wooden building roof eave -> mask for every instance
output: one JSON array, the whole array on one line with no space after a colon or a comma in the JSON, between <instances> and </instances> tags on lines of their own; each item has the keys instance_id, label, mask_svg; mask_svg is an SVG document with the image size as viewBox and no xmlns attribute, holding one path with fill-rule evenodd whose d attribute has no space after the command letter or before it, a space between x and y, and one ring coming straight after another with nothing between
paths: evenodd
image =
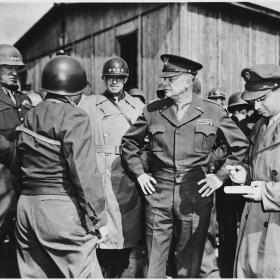
<instances>
[{"instance_id":1,"label":"wooden building roof eave","mask_svg":"<svg viewBox=\"0 0 280 280\"><path fill-rule=\"evenodd\" d=\"M26 39L27 41L27 39L33 32L34 31L40 26L45 22L43 21L47 21L52 14L55 14L56 11L58 6L62 4L59 3L55 3L38 21L29 29L14 43L14 46L18 48L21 44L23 44Z\"/></svg>"},{"instance_id":2,"label":"wooden building roof eave","mask_svg":"<svg viewBox=\"0 0 280 280\"><path fill-rule=\"evenodd\" d=\"M49 50L48 52L39 54L40 55L35 56L30 59L25 61L25 63L29 63L31 61L42 58L43 57L50 54L50 53L54 53L62 48L66 49L79 42L91 37L102 33L135 19L140 16L143 16L154 11L155 10L171 4L173 4L174 3L164 2L158 2L156 7L146 10L142 12L138 15L132 17L117 23L113 25L103 29L87 35L70 42L61 47L59 47L55 49ZM24 44L25 39L26 41L33 31L36 32L36 29L45 21L52 15L59 9L61 5L74 5L73 3L67 4L69 3L65 3L61 4L56 4L51 8L47 14L46 14L20 38L15 44L16 48L20 48L20 44Z\"/></svg>"},{"instance_id":3,"label":"wooden building roof eave","mask_svg":"<svg viewBox=\"0 0 280 280\"><path fill-rule=\"evenodd\" d=\"M257 4L249 2L228 2L227 4L232 6L241 8L249 11L256 14L265 16L280 22L280 12L270 9L259 4Z\"/></svg>"},{"instance_id":4,"label":"wooden building roof eave","mask_svg":"<svg viewBox=\"0 0 280 280\"><path fill-rule=\"evenodd\" d=\"M244 10L254 14L262 15L277 22L280 22L280 12L275 11L257 4L246 2L216 2L216 4L221 4L225 6L230 6L243 9ZM40 19L26 32L16 41L15 46L20 49L25 42L30 39L30 36L35 32L46 22L53 16L55 16L57 12L65 6L74 5L79 5L76 3L55 3L53 7L50 8L44 16ZM159 5L151 10L144 11L139 15L141 16L163 6L172 4L172 2L162 2L158 2ZM96 34L88 34L82 38L78 38L78 39L64 46L64 47L68 47L75 43L84 39L91 36ZM54 50L50 50L50 52L41 54L35 58L43 57L51 52L56 52L59 48ZM109 29L113 27L109 27L105 29ZM133 19L131 18L125 21ZM212 3L208 3L208 5Z\"/></svg>"}]
</instances>

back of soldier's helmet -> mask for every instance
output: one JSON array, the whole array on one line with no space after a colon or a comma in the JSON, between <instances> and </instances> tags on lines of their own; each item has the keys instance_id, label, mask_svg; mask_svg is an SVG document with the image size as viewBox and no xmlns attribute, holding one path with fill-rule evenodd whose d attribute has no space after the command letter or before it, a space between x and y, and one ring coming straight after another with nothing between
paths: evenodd
<instances>
[{"instance_id":1,"label":"back of soldier's helmet","mask_svg":"<svg viewBox=\"0 0 280 280\"><path fill-rule=\"evenodd\" d=\"M59 95L69 96L81 94L88 84L85 70L81 64L75 59L70 56L62 55L52 58L46 65L43 70L42 77L42 82L41 89L47 92Z\"/></svg>"}]
</instances>

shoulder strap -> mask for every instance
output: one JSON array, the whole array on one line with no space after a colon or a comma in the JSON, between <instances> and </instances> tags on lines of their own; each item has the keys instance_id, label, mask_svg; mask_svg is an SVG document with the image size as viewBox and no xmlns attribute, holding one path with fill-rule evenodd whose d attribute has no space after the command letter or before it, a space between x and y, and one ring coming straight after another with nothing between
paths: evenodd
<instances>
[{"instance_id":1,"label":"shoulder strap","mask_svg":"<svg viewBox=\"0 0 280 280\"><path fill-rule=\"evenodd\" d=\"M39 139L44 142L58 146L61 146L61 142L60 141L49 138L48 138L33 131L27 128L22 125L21 125L17 127L16 126L16 131L22 131L31 136L35 138Z\"/></svg>"},{"instance_id":2,"label":"shoulder strap","mask_svg":"<svg viewBox=\"0 0 280 280\"><path fill-rule=\"evenodd\" d=\"M132 122L129 118L122 110L119 105L110 98L108 96L104 95L120 112L125 118L129 124L130 125L132 125Z\"/></svg>"}]
</instances>

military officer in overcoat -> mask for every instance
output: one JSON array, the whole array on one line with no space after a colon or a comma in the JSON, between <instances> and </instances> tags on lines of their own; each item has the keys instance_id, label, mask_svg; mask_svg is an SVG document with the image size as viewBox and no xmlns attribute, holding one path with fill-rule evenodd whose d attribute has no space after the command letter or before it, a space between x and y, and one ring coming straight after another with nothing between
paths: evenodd
<instances>
[{"instance_id":1,"label":"military officer in overcoat","mask_svg":"<svg viewBox=\"0 0 280 280\"><path fill-rule=\"evenodd\" d=\"M108 238L99 244L97 251L97 255L105 276L111 278L120 277L129 264L130 249L137 245L141 238L142 228L142 206L140 194L135 186L136 182L124 169L121 161L120 152L120 148L122 136L142 112L144 104L138 97L133 97L123 89L129 75L129 70L126 62L121 57L113 57L104 63L102 75L106 89L101 95L94 95L83 98L79 104L80 107L86 111L90 118L92 130L94 135L97 146L97 153L98 165L103 177L103 185L106 197L106 210L108 221Z\"/></svg>"},{"instance_id":2,"label":"military officer in overcoat","mask_svg":"<svg viewBox=\"0 0 280 280\"><path fill-rule=\"evenodd\" d=\"M31 100L25 95L18 90L19 86L19 72L25 65L23 62L20 52L13 46L6 44L0 44L0 248L2 247L2 244L8 233L11 247L8 252L15 251L15 242L13 242L13 223L12 221L15 215L15 205L16 207L15 194L13 188L13 179L10 170L10 160L12 155L15 132L15 128L20 124L21 124L27 111L31 108ZM1 275L6 275L6 277L17 277L16 271L17 271L15 261L6 255L2 256L0 249L1 258L3 263L5 259L9 260L5 267L6 272ZM8 268L11 267L12 271L7 273Z\"/></svg>"},{"instance_id":3,"label":"military officer in overcoat","mask_svg":"<svg viewBox=\"0 0 280 280\"><path fill-rule=\"evenodd\" d=\"M280 230L280 122L280 108L279 104L280 90L280 66L272 64L259 64L242 70L241 74L245 81L245 90L242 96L244 100L252 103L255 109L261 116L253 128L250 137L249 162L249 168L247 175L251 181L251 192L243 196L246 201L241 220L236 252L234 270L234 277L243 278L280 278L280 267L279 263L280 255L280 244L279 240ZM241 166L230 166L231 177L234 182L244 184L246 177L246 170Z\"/></svg>"},{"instance_id":4,"label":"military officer in overcoat","mask_svg":"<svg viewBox=\"0 0 280 280\"><path fill-rule=\"evenodd\" d=\"M223 135L226 139L231 152L225 161L233 163L242 160L248 146L248 142L245 136L227 115L223 108L215 102L202 99L192 92L193 79L202 65L189 59L177 55L165 54L160 57L164 63L162 73L162 77L170 89L166 93L166 99L156 100L145 107L143 113L129 129L123 137L122 146L122 157L128 169L134 174L146 198L145 215L146 237L149 263L147 278L163 278L166 274L166 264L173 230L175 235L175 254L177 273L176 277L198 277L212 206L212 193L221 186L223 182L228 176L224 166L215 174L205 175L207 159L213 147L217 134ZM151 176L145 173L139 155L147 134L150 140L152 155Z\"/></svg>"}]
</instances>

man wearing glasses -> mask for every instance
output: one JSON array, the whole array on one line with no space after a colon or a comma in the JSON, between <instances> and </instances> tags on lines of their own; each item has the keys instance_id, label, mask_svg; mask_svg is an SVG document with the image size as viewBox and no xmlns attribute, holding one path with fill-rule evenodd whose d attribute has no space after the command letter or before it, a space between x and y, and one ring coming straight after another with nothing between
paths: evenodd
<instances>
[{"instance_id":1,"label":"man wearing glasses","mask_svg":"<svg viewBox=\"0 0 280 280\"><path fill-rule=\"evenodd\" d=\"M247 177L250 177L252 188L248 194L242 196L247 199L242 216L236 253L234 277L243 278L280 278L280 244L279 240L280 232L280 66L271 64L260 64L244 69L241 74L246 83L244 92L242 96L243 99L254 104L254 108L262 116L253 128L250 138L249 163L249 169ZM231 174L231 179L237 183L244 184L246 177L246 170L240 166L227 166Z\"/></svg>"},{"instance_id":2,"label":"man wearing glasses","mask_svg":"<svg viewBox=\"0 0 280 280\"><path fill-rule=\"evenodd\" d=\"M97 256L106 278L119 278L128 266L131 248L137 245L141 237L142 222L142 205L140 195L136 186L136 181L132 179L123 169L120 156L120 147L122 136L142 112L144 104L139 98L131 96L124 90L124 86L127 81L129 74L128 64L121 57L114 57L105 62L102 73L102 77L106 89L102 95L94 95L83 98L79 105L82 108L88 113L91 123L93 134L95 138L98 164L98 166L103 175L103 186L105 191L106 201L106 208L108 231L108 237L101 242L97 251Z\"/></svg>"},{"instance_id":3,"label":"man wearing glasses","mask_svg":"<svg viewBox=\"0 0 280 280\"><path fill-rule=\"evenodd\" d=\"M225 165L214 174L205 174L210 154L213 148L217 135L225 137L229 147L230 153L226 159L226 163L233 163L242 160L248 147L248 142L245 136L229 117L224 109L216 102L198 97L193 91L193 81L198 71L202 68L201 64L181 56L165 54L160 57L164 63L161 77L164 79L166 98L152 102L145 107L143 113L124 135L122 143L122 156L127 166L137 179L146 199L145 212L146 238L149 262L147 278L164 278L166 274L166 267L173 231L175 238L174 243L175 269L173 277L191 277L198 278L213 201L213 192L220 187L228 176ZM149 137L152 155L151 176L145 173L139 153L144 144L146 136Z\"/></svg>"}]
</instances>

